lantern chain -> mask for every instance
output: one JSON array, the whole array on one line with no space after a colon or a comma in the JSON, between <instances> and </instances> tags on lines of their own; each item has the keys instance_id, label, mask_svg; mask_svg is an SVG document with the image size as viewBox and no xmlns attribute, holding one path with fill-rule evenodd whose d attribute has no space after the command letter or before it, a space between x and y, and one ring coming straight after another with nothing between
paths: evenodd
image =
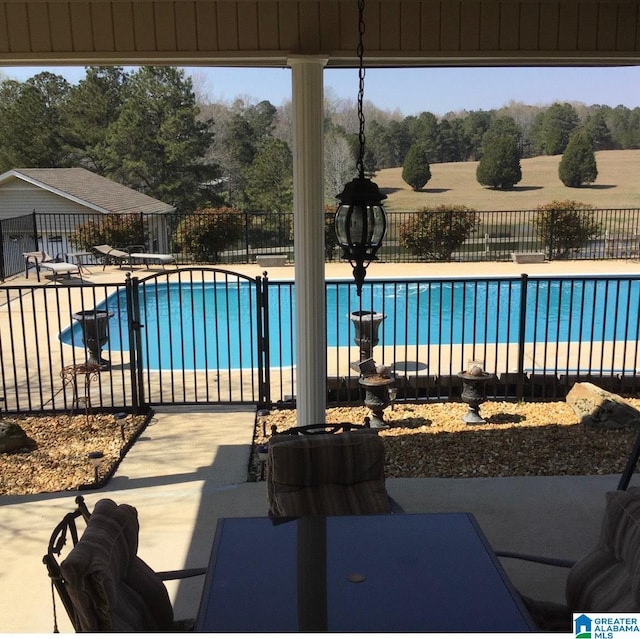
<instances>
[{"instance_id":1,"label":"lantern chain","mask_svg":"<svg viewBox=\"0 0 640 639\"><path fill-rule=\"evenodd\" d=\"M364 8L365 4L364 0L358 0L359 22L359 40L357 49L357 53L359 62L358 76L359 80L359 87L357 103L359 126L359 152L356 166L359 178L364 178L364 160L365 138L365 122L363 106L364 96L364 91L365 69L363 60L364 56L364 46L363 41L365 29L364 14Z\"/></svg>"}]
</instances>

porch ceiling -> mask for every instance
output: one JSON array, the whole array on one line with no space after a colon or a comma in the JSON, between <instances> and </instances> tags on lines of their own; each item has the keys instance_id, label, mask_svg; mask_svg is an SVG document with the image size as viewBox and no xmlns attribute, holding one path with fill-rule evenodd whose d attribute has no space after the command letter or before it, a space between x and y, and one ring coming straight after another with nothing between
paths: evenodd
<instances>
[{"instance_id":1,"label":"porch ceiling","mask_svg":"<svg viewBox=\"0 0 640 639\"><path fill-rule=\"evenodd\" d=\"M290 56L317 55L328 59L328 67L354 66L357 41L357 0L18 0L0 0L0 60L3 65L108 64L163 64L227 66L285 66ZM640 4L635 0L483 0L367 0L365 45L367 66L542 65L640 64Z\"/></svg>"}]
</instances>

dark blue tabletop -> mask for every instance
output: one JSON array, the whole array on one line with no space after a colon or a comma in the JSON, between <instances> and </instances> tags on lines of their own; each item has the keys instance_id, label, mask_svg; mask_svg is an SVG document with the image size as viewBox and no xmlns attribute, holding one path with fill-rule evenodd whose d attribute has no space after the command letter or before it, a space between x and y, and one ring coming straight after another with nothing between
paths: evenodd
<instances>
[{"instance_id":1,"label":"dark blue tabletop","mask_svg":"<svg viewBox=\"0 0 640 639\"><path fill-rule=\"evenodd\" d=\"M307 630L382 632L522 632L531 630L532 625L502 568L493 554L473 516L467 513L438 513L306 518L275 524L268 518L220 519L218 526L196 626L197 631L281 632Z\"/></svg>"}]
</instances>

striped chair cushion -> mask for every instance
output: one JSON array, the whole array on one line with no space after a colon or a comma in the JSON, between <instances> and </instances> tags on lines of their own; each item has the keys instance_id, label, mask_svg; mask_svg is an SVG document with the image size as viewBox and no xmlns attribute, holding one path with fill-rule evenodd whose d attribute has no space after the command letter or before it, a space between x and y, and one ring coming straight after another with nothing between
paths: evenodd
<instances>
[{"instance_id":1,"label":"striped chair cushion","mask_svg":"<svg viewBox=\"0 0 640 639\"><path fill-rule=\"evenodd\" d=\"M607 493L607 504L597 545L589 554L573 565L568 574L566 585L566 604L535 600L520 594L537 626L546 631L572 632L572 612L640 612L640 488L632 487L625 491L614 491Z\"/></svg>"},{"instance_id":2,"label":"striped chair cushion","mask_svg":"<svg viewBox=\"0 0 640 639\"><path fill-rule=\"evenodd\" d=\"M389 513L391 508L384 477L384 445L375 432L356 431L339 434L296 436L279 441L275 440L270 443L267 465L267 484L270 509L273 515L287 517L309 515L335 515Z\"/></svg>"},{"instance_id":3,"label":"striped chair cushion","mask_svg":"<svg viewBox=\"0 0 640 639\"><path fill-rule=\"evenodd\" d=\"M172 606L164 584L154 571L137 556L139 525L136 508L125 504L118 505L109 498L98 501L80 540L61 564L61 570L82 631L86 632L109 631L154 631L171 629L173 620Z\"/></svg>"},{"instance_id":4,"label":"striped chair cushion","mask_svg":"<svg viewBox=\"0 0 640 639\"><path fill-rule=\"evenodd\" d=\"M607 506L597 547L574 566L569 573L566 589L566 597L569 608L574 611L611 612L640 612L640 488L631 487L624 491L614 491L607 493Z\"/></svg>"}]
</instances>

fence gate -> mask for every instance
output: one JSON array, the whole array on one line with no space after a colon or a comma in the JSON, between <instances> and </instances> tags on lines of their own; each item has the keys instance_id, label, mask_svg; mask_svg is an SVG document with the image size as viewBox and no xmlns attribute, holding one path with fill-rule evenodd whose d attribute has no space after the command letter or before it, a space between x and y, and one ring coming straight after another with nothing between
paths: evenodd
<instances>
[{"instance_id":1,"label":"fence gate","mask_svg":"<svg viewBox=\"0 0 640 639\"><path fill-rule=\"evenodd\" d=\"M129 278L127 282L127 320L133 391L139 406L154 405L212 403L269 403L269 350L267 340L268 306L266 278L253 278L227 270L207 268L189 268L176 271L169 269L142 279Z\"/></svg>"}]
</instances>

